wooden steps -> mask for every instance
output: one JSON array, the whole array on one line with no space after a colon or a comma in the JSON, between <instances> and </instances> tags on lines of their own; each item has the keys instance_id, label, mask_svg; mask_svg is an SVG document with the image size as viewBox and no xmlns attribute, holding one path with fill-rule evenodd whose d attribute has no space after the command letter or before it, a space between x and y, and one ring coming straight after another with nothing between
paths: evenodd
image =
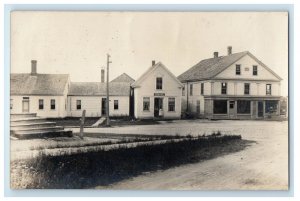
<instances>
[{"instance_id":1,"label":"wooden steps","mask_svg":"<svg viewBox=\"0 0 300 201\"><path fill-rule=\"evenodd\" d=\"M56 126L56 122L49 122L47 119L43 118L37 117L35 113L26 113L24 114L11 114L10 124L11 124L10 130L11 136L20 139L45 138L44 137L50 138L51 137L71 137L72 135L72 131L70 130L64 130L64 127L60 126Z\"/></svg>"}]
</instances>

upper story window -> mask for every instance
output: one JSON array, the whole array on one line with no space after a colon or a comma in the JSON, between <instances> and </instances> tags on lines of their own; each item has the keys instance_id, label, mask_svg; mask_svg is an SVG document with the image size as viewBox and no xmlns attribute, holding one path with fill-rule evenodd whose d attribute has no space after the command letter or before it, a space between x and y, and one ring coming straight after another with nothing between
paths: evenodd
<instances>
[{"instance_id":1,"label":"upper story window","mask_svg":"<svg viewBox=\"0 0 300 201\"><path fill-rule=\"evenodd\" d=\"M160 89L158 90L162 89L162 84L163 82L162 77L157 77L156 80L156 89Z\"/></svg>"},{"instance_id":2,"label":"upper story window","mask_svg":"<svg viewBox=\"0 0 300 201\"><path fill-rule=\"evenodd\" d=\"M44 108L44 100L43 99L39 99L39 110L43 110Z\"/></svg>"},{"instance_id":3,"label":"upper story window","mask_svg":"<svg viewBox=\"0 0 300 201\"><path fill-rule=\"evenodd\" d=\"M266 95L271 95L271 84L266 84Z\"/></svg>"},{"instance_id":4,"label":"upper story window","mask_svg":"<svg viewBox=\"0 0 300 201\"><path fill-rule=\"evenodd\" d=\"M118 110L119 108L118 100L114 100L114 110Z\"/></svg>"},{"instance_id":5,"label":"upper story window","mask_svg":"<svg viewBox=\"0 0 300 201\"><path fill-rule=\"evenodd\" d=\"M253 75L258 75L258 69L256 65L254 65L253 68Z\"/></svg>"},{"instance_id":6,"label":"upper story window","mask_svg":"<svg viewBox=\"0 0 300 201\"><path fill-rule=\"evenodd\" d=\"M204 93L204 83L201 83L201 89L200 94L203 95Z\"/></svg>"},{"instance_id":7,"label":"upper story window","mask_svg":"<svg viewBox=\"0 0 300 201\"><path fill-rule=\"evenodd\" d=\"M55 110L55 99L51 99L50 102L50 108L51 110Z\"/></svg>"},{"instance_id":8,"label":"upper story window","mask_svg":"<svg viewBox=\"0 0 300 201\"><path fill-rule=\"evenodd\" d=\"M190 84L190 96L193 96L193 84Z\"/></svg>"},{"instance_id":9,"label":"upper story window","mask_svg":"<svg viewBox=\"0 0 300 201\"><path fill-rule=\"evenodd\" d=\"M250 83L244 83L244 93L245 95L249 95L250 93Z\"/></svg>"},{"instance_id":10,"label":"upper story window","mask_svg":"<svg viewBox=\"0 0 300 201\"><path fill-rule=\"evenodd\" d=\"M185 96L185 87L183 87L182 90L182 96Z\"/></svg>"},{"instance_id":11,"label":"upper story window","mask_svg":"<svg viewBox=\"0 0 300 201\"><path fill-rule=\"evenodd\" d=\"M221 94L227 94L227 83L221 83Z\"/></svg>"},{"instance_id":12,"label":"upper story window","mask_svg":"<svg viewBox=\"0 0 300 201\"><path fill-rule=\"evenodd\" d=\"M77 110L81 110L81 100L76 100L76 108Z\"/></svg>"},{"instance_id":13,"label":"upper story window","mask_svg":"<svg viewBox=\"0 0 300 201\"><path fill-rule=\"evenodd\" d=\"M241 75L241 65L237 64L236 67L236 75Z\"/></svg>"}]
</instances>

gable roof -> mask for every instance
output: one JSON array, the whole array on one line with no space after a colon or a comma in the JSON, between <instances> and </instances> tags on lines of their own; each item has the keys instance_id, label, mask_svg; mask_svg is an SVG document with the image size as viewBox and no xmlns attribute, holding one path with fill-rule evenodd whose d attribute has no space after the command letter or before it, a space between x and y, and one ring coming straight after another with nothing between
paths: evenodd
<instances>
[{"instance_id":1,"label":"gable roof","mask_svg":"<svg viewBox=\"0 0 300 201\"><path fill-rule=\"evenodd\" d=\"M105 96L106 94L106 83L96 82L71 82L69 91L68 95L75 96L75 95L80 96ZM109 85L109 95L114 96L129 96L130 94L130 83L122 82L110 82Z\"/></svg>"},{"instance_id":2,"label":"gable roof","mask_svg":"<svg viewBox=\"0 0 300 201\"><path fill-rule=\"evenodd\" d=\"M12 73L10 76L10 91L11 95L64 95L64 91L69 79L69 75L67 74L38 74L34 75L22 73Z\"/></svg>"},{"instance_id":3,"label":"gable roof","mask_svg":"<svg viewBox=\"0 0 300 201\"><path fill-rule=\"evenodd\" d=\"M134 82L135 80L125 73L122 74L111 81L112 82L126 82L130 83L130 84Z\"/></svg>"},{"instance_id":4,"label":"gable roof","mask_svg":"<svg viewBox=\"0 0 300 201\"><path fill-rule=\"evenodd\" d=\"M201 61L180 75L179 74L178 78L181 82L202 80L209 79L210 79L214 77L223 71L231 65L246 55L248 55L251 57L262 66L265 68L281 81L283 79L279 77L279 76L249 52L248 51L244 51L244 52L235 53L227 56L223 56L215 58L206 59Z\"/></svg>"},{"instance_id":5,"label":"gable roof","mask_svg":"<svg viewBox=\"0 0 300 201\"><path fill-rule=\"evenodd\" d=\"M165 66L160 62L157 63L149 68L148 69L148 70L143 73L131 86L134 87L138 87L142 81L146 78L148 74L155 70L156 68L161 67L165 70L166 70L169 75L174 78L175 81L182 87L183 87L183 85L172 72L168 70L166 66Z\"/></svg>"}]
</instances>

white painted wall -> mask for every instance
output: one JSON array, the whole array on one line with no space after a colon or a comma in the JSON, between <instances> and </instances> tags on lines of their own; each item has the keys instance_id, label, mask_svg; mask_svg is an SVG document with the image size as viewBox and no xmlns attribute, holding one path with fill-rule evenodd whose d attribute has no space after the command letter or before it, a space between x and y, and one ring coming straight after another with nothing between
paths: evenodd
<instances>
[{"instance_id":1,"label":"white painted wall","mask_svg":"<svg viewBox=\"0 0 300 201\"><path fill-rule=\"evenodd\" d=\"M43 117L47 117L51 118L60 117L62 118L66 116L67 112L66 111L65 105L66 101L65 96L18 96L12 95L10 98L13 103L13 109L10 110L12 114L17 113L22 113L22 107L23 97L29 97L29 113L37 113L37 116ZM40 110L39 107L39 99L43 99L44 101L44 109ZM55 99L55 110L51 110L50 105L51 107L50 103L51 99Z\"/></svg>"},{"instance_id":2,"label":"white painted wall","mask_svg":"<svg viewBox=\"0 0 300 201\"><path fill-rule=\"evenodd\" d=\"M181 114L181 104L182 88L172 76L162 67L158 66L155 70L149 73L141 82L139 87L134 88L135 100L135 118L154 118L154 93L163 93L165 94L163 102L164 118L180 118ZM143 97L150 97L150 111L143 111ZM175 97L175 111L168 111L168 97ZM156 77L163 77L163 85L162 90L156 90Z\"/></svg>"},{"instance_id":3,"label":"white painted wall","mask_svg":"<svg viewBox=\"0 0 300 201\"><path fill-rule=\"evenodd\" d=\"M271 96L280 96L280 82L276 82L258 81L236 81L238 80L232 81L225 80L223 81L214 81L213 88L213 95L221 95L221 83L226 81L227 85L227 95L240 95L238 96L244 95L244 84L246 83L250 83L250 94L248 95L259 96L266 96L266 84L271 84L272 88Z\"/></svg>"},{"instance_id":4,"label":"white painted wall","mask_svg":"<svg viewBox=\"0 0 300 201\"><path fill-rule=\"evenodd\" d=\"M73 117L79 117L82 115L82 111L86 109L86 117L100 117L101 115L102 103L102 98L106 98L106 96L68 96L68 116ZM109 105L110 116L129 116L129 96L110 96L110 100ZM77 110L76 106L76 102L77 100L81 100L81 110ZM118 110L114 110L114 100L118 100L119 106Z\"/></svg>"},{"instance_id":5,"label":"white painted wall","mask_svg":"<svg viewBox=\"0 0 300 201\"><path fill-rule=\"evenodd\" d=\"M187 87L187 83L184 83L185 89L185 94L186 95L182 96L182 112L185 112L186 110L187 92L189 96L189 111L195 113L197 112L197 102L199 99L200 103L200 115L203 115L204 113L204 96L207 95L211 95L211 87L212 85L210 81L200 81L196 82L190 82ZM193 84L193 96L190 96L190 84ZM201 83L204 83L204 93L202 96L201 93ZM187 89L188 86L188 91Z\"/></svg>"},{"instance_id":6,"label":"white painted wall","mask_svg":"<svg viewBox=\"0 0 300 201\"><path fill-rule=\"evenodd\" d=\"M245 79L264 80L277 80L279 79L275 76L273 74L263 67L258 63L253 58L248 55L243 56L241 59L234 63L219 74L215 77L217 78L221 78L240 79ZM241 75L236 75L236 64L240 64L241 66ZM253 65L257 65L258 67L258 75L254 76L252 72L253 68ZM244 70L249 67L249 71Z\"/></svg>"}]
</instances>

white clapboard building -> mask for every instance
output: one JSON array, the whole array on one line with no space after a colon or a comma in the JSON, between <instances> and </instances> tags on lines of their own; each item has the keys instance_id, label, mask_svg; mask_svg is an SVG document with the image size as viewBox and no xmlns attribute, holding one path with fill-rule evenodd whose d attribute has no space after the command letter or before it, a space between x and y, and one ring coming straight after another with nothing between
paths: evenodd
<instances>
[{"instance_id":1,"label":"white clapboard building","mask_svg":"<svg viewBox=\"0 0 300 201\"><path fill-rule=\"evenodd\" d=\"M228 54L220 57L216 51L213 57L201 61L180 75L178 79L184 84L184 88L182 96L183 102L182 111L191 114L201 117L212 119L260 119L280 116L280 103L281 95L280 91L281 79L278 75L248 51L235 53L232 53L232 47L228 47Z\"/></svg>"},{"instance_id":2,"label":"white clapboard building","mask_svg":"<svg viewBox=\"0 0 300 201\"><path fill-rule=\"evenodd\" d=\"M134 114L135 118L142 119L162 118L167 119L179 119L181 116L181 93L183 85L161 62L155 64L154 60L151 67L139 78L131 85L134 90Z\"/></svg>"},{"instance_id":3,"label":"white clapboard building","mask_svg":"<svg viewBox=\"0 0 300 201\"><path fill-rule=\"evenodd\" d=\"M65 74L41 74L37 73L37 61L33 60L31 62L31 73L12 73L10 79L10 110L11 114L28 113L37 113L37 116L44 117L67 117L67 96L69 88L69 81L70 83L69 75Z\"/></svg>"},{"instance_id":4,"label":"white clapboard building","mask_svg":"<svg viewBox=\"0 0 300 201\"><path fill-rule=\"evenodd\" d=\"M107 86L105 82L71 82L69 91L68 96L68 116L73 117L79 117L82 115L82 111L86 109L86 117L98 117L106 115L106 99L107 101L106 92L106 88ZM109 112L110 116L117 117L122 117L129 116L130 114L131 89L130 84L135 81L125 73L124 73L109 83Z\"/></svg>"},{"instance_id":5,"label":"white clapboard building","mask_svg":"<svg viewBox=\"0 0 300 201\"><path fill-rule=\"evenodd\" d=\"M152 65L136 81L124 73L113 80L109 82L109 112L112 117L121 117L130 116L139 119L179 119L183 115L192 115L198 117L212 119L261 119L280 116L280 103L281 98L280 89L281 78L268 67L248 51L232 53L232 48L228 46L228 54L220 57L216 51L213 57L201 61L177 77L160 62L152 61ZM85 109L87 117L98 117L106 115L106 83L104 79L104 70L101 70L101 82L71 82L68 74L37 74L37 62L33 60L31 66L31 73L11 73L11 89L10 110L12 114L21 113L37 113L37 116L53 118L74 117L80 117Z\"/></svg>"}]
</instances>

